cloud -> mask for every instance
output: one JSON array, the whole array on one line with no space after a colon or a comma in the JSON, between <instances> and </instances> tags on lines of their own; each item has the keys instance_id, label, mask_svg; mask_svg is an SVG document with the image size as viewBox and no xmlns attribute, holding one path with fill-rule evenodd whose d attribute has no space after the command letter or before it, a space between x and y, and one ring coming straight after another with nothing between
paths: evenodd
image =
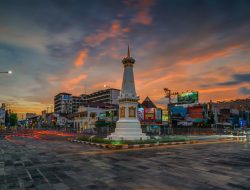
<instances>
[{"instance_id":1,"label":"cloud","mask_svg":"<svg viewBox=\"0 0 250 190\"><path fill-rule=\"evenodd\" d=\"M240 93L244 95L250 95L250 88L245 87L241 87L239 90L239 94Z\"/></svg>"},{"instance_id":2,"label":"cloud","mask_svg":"<svg viewBox=\"0 0 250 190\"><path fill-rule=\"evenodd\" d=\"M123 33L126 33L130 31L130 27L129 29L128 27L122 28L120 21L116 20L112 22L110 27L106 30L102 30L102 31L95 34L90 35L84 38L84 42L88 44L89 46L94 47L98 46L106 40L112 38L116 38L123 35Z\"/></svg>"},{"instance_id":3,"label":"cloud","mask_svg":"<svg viewBox=\"0 0 250 190\"><path fill-rule=\"evenodd\" d=\"M237 88L233 87L222 87L218 88L219 87L216 88L202 89L197 90L201 93L210 93L221 92L234 90Z\"/></svg>"},{"instance_id":4,"label":"cloud","mask_svg":"<svg viewBox=\"0 0 250 190\"><path fill-rule=\"evenodd\" d=\"M234 77L236 81L243 82L250 82L250 73L246 73L248 74L236 74L232 76Z\"/></svg>"},{"instance_id":5,"label":"cloud","mask_svg":"<svg viewBox=\"0 0 250 190\"><path fill-rule=\"evenodd\" d=\"M239 49L243 47L243 45L239 44L241 45L236 44L238 45L232 45L224 48L220 50L215 50L214 52L206 53L205 52L202 54L195 56L193 56L193 58L185 60L182 60L178 61L178 64L188 65L197 64L206 63L213 60L220 58L224 58L231 55L231 54L235 52L235 50Z\"/></svg>"},{"instance_id":6,"label":"cloud","mask_svg":"<svg viewBox=\"0 0 250 190\"><path fill-rule=\"evenodd\" d=\"M77 67L83 66L84 65L86 60L88 57L88 53L89 53L88 49L84 48L86 49L81 50L78 55L74 62L74 65Z\"/></svg>"},{"instance_id":7,"label":"cloud","mask_svg":"<svg viewBox=\"0 0 250 190\"><path fill-rule=\"evenodd\" d=\"M246 82L250 82L250 73L245 73L247 74L236 74L232 75L233 79L233 80L225 82L217 83L214 85L223 86L228 86L241 84Z\"/></svg>"},{"instance_id":8,"label":"cloud","mask_svg":"<svg viewBox=\"0 0 250 190\"><path fill-rule=\"evenodd\" d=\"M151 24L153 20L151 15L150 14L150 8L155 4L155 0L145 0L131 1L127 0L123 2L130 8L134 8L138 11L137 12L134 18L131 19L131 23L134 24L140 24L147 25Z\"/></svg>"},{"instance_id":9,"label":"cloud","mask_svg":"<svg viewBox=\"0 0 250 190\"><path fill-rule=\"evenodd\" d=\"M72 90L77 87L78 84L84 80L87 79L87 75L85 74L81 74L83 75L80 75L74 78L64 80L62 84L63 84L63 88L66 90Z\"/></svg>"},{"instance_id":10,"label":"cloud","mask_svg":"<svg viewBox=\"0 0 250 190\"><path fill-rule=\"evenodd\" d=\"M8 27L6 26L0 30L1 33L0 38L0 43L1 43L13 46L14 47L23 48L27 48L38 51L43 52L46 50L45 45L46 47L47 40L46 36L45 36L43 31L40 31L36 28L35 27L29 30L28 31L26 27L20 28Z\"/></svg>"},{"instance_id":11,"label":"cloud","mask_svg":"<svg viewBox=\"0 0 250 190\"><path fill-rule=\"evenodd\" d=\"M126 55L126 45L128 41L131 45L132 55L136 60L134 71L137 92L142 101L147 95L154 101L164 104L161 100L164 95L163 87L167 87L175 91L184 91L188 89L196 90L201 87L200 92L201 101L206 101L212 99L235 98L244 97L242 92L246 92L248 80L241 73L249 74L249 51L250 43L249 39L250 23L249 2L227 1L210 2L204 1L199 2L178 0L174 1L130 0L124 1L126 5L121 1L111 0L107 7L107 2L99 1L78 2L44 1L38 4L21 2L16 0L15 3L6 2L1 4L0 9L1 20L0 33L0 60L2 70L12 69L15 74L0 79L1 94L0 98L5 95L19 101L20 97L27 101L25 109L31 112L32 106L36 111L37 107L32 102L44 104L53 103L53 96L59 92L65 91L77 95L84 92L83 85L90 92L103 88L103 84L113 87L121 88L123 68L121 62L122 57Z\"/></svg>"}]
</instances>

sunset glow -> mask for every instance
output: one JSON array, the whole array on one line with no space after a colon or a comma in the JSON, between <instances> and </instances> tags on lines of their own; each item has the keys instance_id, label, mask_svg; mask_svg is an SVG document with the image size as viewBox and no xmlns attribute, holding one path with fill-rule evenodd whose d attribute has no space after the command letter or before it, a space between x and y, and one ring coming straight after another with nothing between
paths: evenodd
<instances>
[{"instance_id":1,"label":"sunset glow","mask_svg":"<svg viewBox=\"0 0 250 190\"><path fill-rule=\"evenodd\" d=\"M52 106L55 95L60 92L66 92L78 95L103 89L105 85L109 87L120 89L121 87L123 69L121 61L126 55L127 46L129 42L131 49L131 55L137 60L134 69L136 89L141 101L148 96L158 105L162 107L166 105L163 88L168 88L174 91L198 90L201 102L231 99L245 98L250 96L250 5L248 1L210 1L211 0L197 1L134 0L112 1L101 1L42 1L38 3L30 1L17 1L13 2L1 1L0 6L0 54L1 70L14 72L10 75L0 75L0 102L9 104L10 108L21 115L27 112L35 112L39 114L48 107Z\"/></svg>"}]
</instances>

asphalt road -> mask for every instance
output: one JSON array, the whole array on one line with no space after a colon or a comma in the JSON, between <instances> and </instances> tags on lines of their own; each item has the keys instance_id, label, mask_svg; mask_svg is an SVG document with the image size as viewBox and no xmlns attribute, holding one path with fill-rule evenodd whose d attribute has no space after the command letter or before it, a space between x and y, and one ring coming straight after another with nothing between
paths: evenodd
<instances>
[{"instance_id":1,"label":"asphalt road","mask_svg":"<svg viewBox=\"0 0 250 190\"><path fill-rule=\"evenodd\" d=\"M221 189L250 189L250 144L241 142L194 145L183 145L166 148L134 151L112 152L97 154L103 149L80 144L74 144L66 141L50 138L46 140L19 137L15 137L10 141L0 138L0 189L42 189L46 190L55 189L59 190L72 189L98 189L102 190L109 189L119 190L142 189L154 190L161 189Z\"/></svg>"}]
</instances>

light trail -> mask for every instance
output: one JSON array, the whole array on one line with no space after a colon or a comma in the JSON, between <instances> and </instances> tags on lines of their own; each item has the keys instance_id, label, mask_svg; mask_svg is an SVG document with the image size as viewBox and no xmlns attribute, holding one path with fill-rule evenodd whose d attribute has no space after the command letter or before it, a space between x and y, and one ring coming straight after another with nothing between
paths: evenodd
<instances>
[{"instance_id":1,"label":"light trail","mask_svg":"<svg viewBox=\"0 0 250 190\"><path fill-rule=\"evenodd\" d=\"M26 130L16 133L11 134L13 135L7 135L5 138L5 140L16 143L22 140L15 140L11 137L15 137L29 138L37 140L49 141L58 140L60 139L48 139L44 138L47 136L58 137L74 137L77 135L68 133L57 131L39 130Z\"/></svg>"}]
</instances>

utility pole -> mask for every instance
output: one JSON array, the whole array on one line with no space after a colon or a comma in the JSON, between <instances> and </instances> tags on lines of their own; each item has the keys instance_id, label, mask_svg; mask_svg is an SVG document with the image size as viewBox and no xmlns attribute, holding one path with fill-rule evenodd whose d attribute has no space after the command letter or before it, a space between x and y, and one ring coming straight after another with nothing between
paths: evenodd
<instances>
[{"instance_id":1,"label":"utility pole","mask_svg":"<svg viewBox=\"0 0 250 190\"><path fill-rule=\"evenodd\" d=\"M169 127L172 126L172 121L170 115L170 109L172 102L172 96L175 96L179 94L178 92L171 92L173 91L167 88L164 88L165 95L165 99L166 97L169 101L167 105L168 115L168 121Z\"/></svg>"},{"instance_id":2,"label":"utility pole","mask_svg":"<svg viewBox=\"0 0 250 190\"><path fill-rule=\"evenodd\" d=\"M179 94L179 92L171 92L173 91L167 88L164 88L165 96L165 98L168 98L169 102L170 105L172 102L172 96L175 96Z\"/></svg>"}]
</instances>

